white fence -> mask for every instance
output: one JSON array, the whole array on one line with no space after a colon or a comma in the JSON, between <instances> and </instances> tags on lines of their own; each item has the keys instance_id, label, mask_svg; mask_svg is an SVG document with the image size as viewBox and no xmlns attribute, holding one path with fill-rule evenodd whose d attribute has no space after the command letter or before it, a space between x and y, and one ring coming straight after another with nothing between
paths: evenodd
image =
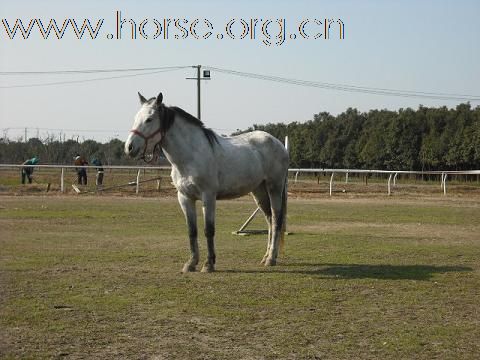
<instances>
[{"instance_id":1,"label":"white fence","mask_svg":"<svg viewBox=\"0 0 480 360\"><path fill-rule=\"evenodd\" d=\"M456 171L421 171L381 170L347 169L332 169L318 168L314 169L306 168L290 168L289 172L295 174L294 180L296 183L300 173L325 173L330 174L329 189L329 195L332 196L335 174L345 174L345 183L348 183L348 178L349 174L377 174L388 175L387 188L388 195L391 195L391 187L396 185L397 176L400 174L417 175L435 175L440 176L440 183L442 191L446 196L447 190L447 179L449 175L480 175L480 170ZM0 164L0 169L31 167L40 169L45 168L61 169L60 176L60 191L65 193L65 170L77 168L79 166L71 165L28 165L6 164ZM137 170L136 187L136 192L138 195L140 182L140 175L142 170L170 170L170 166L127 166L103 165L103 169L133 170ZM97 169L99 167L90 165L82 167L93 169Z\"/></svg>"},{"instance_id":2,"label":"white fence","mask_svg":"<svg viewBox=\"0 0 480 360\"><path fill-rule=\"evenodd\" d=\"M346 169L304 169L300 168L296 169L289 169L289 173L295 173L295 182L297 182L298 175L301 173L331 173L329 184L329 195L332 196L334 175L337 173L345 174L345 182L348 183L348 178L349 174L387 174L389 175L387 183L387 191L388 195L391 195L391 191L392 179L395 187L397 178L398 174L421 175L440 175L440 183L442 191L446 195L447 188L446 184L448 175L480 175L480 170L456 171L421 171L381 170Z\"/></svg>"},{"instance_id":3,"label":"white fence","mask_svg":"<svg viewBox=\"0 0 480 360\"><path fill-rule=\"evenodd\" d=\"M0 169L7 168L19 168L29 167L41 169L43 168L52 169L61 169L60 176L60 190L63 194L65 191L65 169L73 169L81 167L84 168L96 169L100 167L99 166L89 165L84 166L66 165L28 165L0 164ZM105 165L101 166L104 169L132 170L137 170L136 183L136 193L139 193L140 180L141 170L169 170L172 168L168 166L125 166Z\"/></svg>"}]
</instances>

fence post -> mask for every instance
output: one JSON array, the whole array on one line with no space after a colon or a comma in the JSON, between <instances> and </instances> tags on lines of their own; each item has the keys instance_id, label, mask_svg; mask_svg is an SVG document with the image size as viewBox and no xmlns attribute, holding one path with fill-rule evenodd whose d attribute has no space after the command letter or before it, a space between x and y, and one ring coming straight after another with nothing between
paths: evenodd
<instances>
[{"instance_id":1,"label":"fence post","mask_svg":"<svg viewBox=\"0 0 480 360\"><path fill-rule=\"evenodd\" d=\"M444 176L443 187L444 197L446 194L446 183L448 174L445 174Z\"/></svg>"},{"instance_id":2,"label":"fence post","mask_svg":"<svg viewBox=\"0 0 480 360\"><path fill-rule=\"evenodd\" d=\"M388 196L392 195L391 194L391 181L393 173L390 173L388 180Z\"/></svg>"},{"instance_id":3,"label":"fence post","mask_svg":"<svg viewBox=\"0 0 480 360\"><path fill-rule=\"evenodd\" d=\"M64 183L64 169L62 166L61 171L61 179L60 183L61 193L64 193L65 192Z\"/></svg>"},{"instance_id":4,"label":"fence post","mask_svg":"<svg viewBox=\"0 0 480 360\"><path fill-rule=\"evenodd\" d=\"M335 174L333 171L330 179L329 190L329 195L332 196L332 192L333 182L334 174Z\"/></svg>"},{"instance_id":5,"label":"fence post","mask_svg":"<svg viewBox=\"0 0 480 360\"><path fill-rule=\"evenodd\" d=\"M136 192L137 196L139 192L139 187L140 183L139 183L141 171L141 169L138 169L136 180Z\"/></svg>"},{"instance_id":6,"label":"fence post","mask_svg":"<svg viewBox=\"0 0 480 360\"><path fill-rule=\"evenodd\" d=\"M284 212L284 221L282 225L282 237L286 231L287 233L287 219L288 199L288 166L286 176L284 187L285 187L283 196L285 196L284 202L284 206L285 206L283 210ZM289 155L289 140L288 136L285 136L285 138L284 145L288 155Z\"/></svg>"}]
</instances>

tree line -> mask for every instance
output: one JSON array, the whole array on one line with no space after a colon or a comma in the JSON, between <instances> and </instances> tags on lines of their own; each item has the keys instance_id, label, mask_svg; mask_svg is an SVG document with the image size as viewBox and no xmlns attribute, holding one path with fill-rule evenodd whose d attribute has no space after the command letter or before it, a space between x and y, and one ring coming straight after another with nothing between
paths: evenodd
<instances>
[{"instance_id":1,"label":"tree line","mask_svg":"<svg viewBox=\"0 0 480 360\"><path fill-rule=\"evenodd\" d=\"M342 168L423 171L434 170L463 170L480 168L480 105L473 109L470 104L459 104L454 110L446 107L434 108L421 106L416 110L409 108L396 111L386 110L373 110L363 113L351 108L336 116L323 112L314 115L312 120L303 123L295 122L284 124L255 125L246 131L263 130L270 133L283 142L286 135L289 135L290 155L290 167L313 168Z\"/></svg>"},{"instance_id":2,"label":"tree line","mask_svg":"<svg viewBox=\"0 0 480 360\"><path fill-rule=\"evenodd\" d=\"M124 142L118 139L113 139L106 143L100 143L94 140L88 140L81 142L73 140L62 141L50 138L43 140L36 138L30 138L27 142L21 141L11 141L7 139L0 140L0 163L19 164L34 156L40 159L40 164L61 164L72 165L76 154L82 155L86 160L90 162L95 158L100 159L104 165L133 164L137 162L127 158L124 154Z\"/></svg>"},{"instance_id":3,"label":"tree line","mask_svg":"<svg viewBox=\"0 0 480 360\"><path fill-rule=\"evenodd\" d=\"M283 141L288 134L290 145L291 167L314 168L343 168L401 170L463 170L480 168L480 105L473 109L470 104L460 104L453 109L445 107L436 108L420 106L417 110L407 108L396 111L388 110L372 110L363 113L351 108L336 116L323 112L314 115L312 120L305 122L280 123L254 126L246 130L265 130ZM81 142L73 140L61 141L50 138L45 140L31 138L26 142L4 139L0 140L0 163L11 163L18 164L34 156L39 157L42 164L71 164L76 153L83 155L89 161L93 158L98 158L106 165L135 164L139 161L128 159L123 152L124 142L117 139L104 143L88 140Z\"/></svg>"}]
</instances>

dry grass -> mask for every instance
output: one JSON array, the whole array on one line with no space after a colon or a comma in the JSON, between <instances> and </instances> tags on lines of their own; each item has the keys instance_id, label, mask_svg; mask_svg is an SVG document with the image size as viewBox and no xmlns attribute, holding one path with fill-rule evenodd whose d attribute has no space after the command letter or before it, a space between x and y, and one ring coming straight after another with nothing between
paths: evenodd
<instances>
[{"instance_id":1,"label":"dry grass","mask_svg":"<svg viewBox=\"0 0 480 360\"><path fill-rule=\"evenodd\" d=\"M479 354L480 320L480 276L479 199L471 196L407 198L365 197L346 198L339 195L331 199L289 201L289 230L294 233L287 237L286 254L275 268L264 268L258 264L266 246L264 236L237 237L232 234L255 207L247 198L223 202L218 205L217 247L218 271L213 274L179 274L188 254L185 224L175 199L79 196L54 196L0 197L0 357L5 358L40 358L275 359L312 359L393 358L414 359L450 358L477 359ZM263 220L257 219L252 227L263 227ZM201 251L205 257L205 242L201 239Z\"/></svg>"}]
</instances>

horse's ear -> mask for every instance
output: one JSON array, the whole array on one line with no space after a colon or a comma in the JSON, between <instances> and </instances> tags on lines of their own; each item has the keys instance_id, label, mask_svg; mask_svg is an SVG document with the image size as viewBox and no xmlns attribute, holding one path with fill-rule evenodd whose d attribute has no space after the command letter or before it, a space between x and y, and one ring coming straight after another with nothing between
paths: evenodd
<instances>
[{"instance_id":1,"label":"horse's ear","mask_svg":"<svg viewBox=\"0 0 480 360\"><path fill-rule=\"evenodd\" d=\"M157 105L158 105L162 104L163 98L163 93L162 95L161 91L157 97L156 101Z\"/></svg>"},{"instance_id":2,"label":"horse's ear","mask_svg":"<svg viewBox=\"0 0 480 360\"><path fill-rule=\"evenodd\" d=\"M142 105L146 102L147 102L146 98L143 97L140 93L139 91L138 93L140 101L140 102Z\"/></svg>"}]
</instances>

